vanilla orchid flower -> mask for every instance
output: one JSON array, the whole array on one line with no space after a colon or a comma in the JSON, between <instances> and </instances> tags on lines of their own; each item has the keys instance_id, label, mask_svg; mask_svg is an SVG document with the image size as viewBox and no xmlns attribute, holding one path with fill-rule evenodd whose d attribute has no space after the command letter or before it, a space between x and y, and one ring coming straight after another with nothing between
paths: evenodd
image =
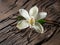
<instances>
[{"instance_id":1,"label":"vanilla orchid flower","mask_svg":"<svg viewBox=\"0 0 60 45\"><path fill-rule=\"evenodd\" d=\"M22 20L18 22L16 27L21 30L27 28L28 27L33 28L39 33L44 33L44 29L42 25L40 23L36 22L36 20L43 19L46 17L47 13L48 12L40 12L38 15L38 8L39 7L35 6L31 8L28 14L27 10L23 9L19 9L19 11L21 15L22 16L27 20Z\"/></svg>"}]
</instances>

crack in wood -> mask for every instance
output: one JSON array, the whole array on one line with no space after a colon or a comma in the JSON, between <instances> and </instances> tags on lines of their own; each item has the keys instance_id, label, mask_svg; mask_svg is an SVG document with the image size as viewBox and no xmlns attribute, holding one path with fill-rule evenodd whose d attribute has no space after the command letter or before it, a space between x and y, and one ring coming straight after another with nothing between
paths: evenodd
<instances>
[{"instance_id":1,"label":"crack in wood","mask_svg":"<svg viewBox=\"0 0 60 45\"><path fill-rule=\"evenodd\" d=\"M45 9L50 6L56 2L56 0L49 0L44 2L44 0L43 0L41 4L41 9L45 8L43 9Z\"/></svg>"}]
</instances>

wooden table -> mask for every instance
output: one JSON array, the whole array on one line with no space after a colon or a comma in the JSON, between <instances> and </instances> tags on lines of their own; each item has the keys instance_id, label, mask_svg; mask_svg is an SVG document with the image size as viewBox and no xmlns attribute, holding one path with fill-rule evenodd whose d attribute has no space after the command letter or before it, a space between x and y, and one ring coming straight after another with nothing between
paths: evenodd
<instances>
[{"instance_id":1,"label":"wooden table","mask_svg":"<svg viewBox=\"0 0 60 45\"><path fill-rule=\"evenodd\" d=\"M60 45L60 1L58 0L0 0L0 45L39 45L37 44L42 45ZM44 24L43 25L46 32L43 34L36 33L36 31L31 29L32 30L28 29L25 29L21 31L20 31L15 27L17 22L17 20L12 18L16 18L19 14L20 15L18 11L20 8L23 8L29 11L30 8L34 6L35 5L37 5L39 9L39 11L43 11L41 10L48 12L48 16L45 18L49 21ZM30 37L27 36L31 35L30 36Z\"/></svg>"}]
</instances>

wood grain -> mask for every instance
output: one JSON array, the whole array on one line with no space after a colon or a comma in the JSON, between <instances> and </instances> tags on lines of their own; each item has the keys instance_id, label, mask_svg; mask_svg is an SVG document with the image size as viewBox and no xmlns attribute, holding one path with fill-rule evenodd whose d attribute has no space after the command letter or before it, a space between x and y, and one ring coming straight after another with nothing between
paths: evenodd
<instances>
[{"instance_id":1,"label":"wood grain","mask_svg":"<svg viewBox=\"0 0 60 45\"><path fill-rule=\"evenodd\" d=\"M37 44L42 45L60 45L59 41L60 43L60 0L0 0L0 45L39 45ZM48 14L46 18L45 19L45 20L49 20L44 24L43 24L45 31L45 33L44 34L40 34L38 33L33 29L27 28L21 31L18 31L20 30L15 27L17 22L17 20L12 18L16 18L19 14L20 15L18 11L20 8L23 8L27 10L28 12L30 8L36 5L37 5L39 9L39 13L40 11L44 11L48 12Z\"/></svg>"}]
</instances>

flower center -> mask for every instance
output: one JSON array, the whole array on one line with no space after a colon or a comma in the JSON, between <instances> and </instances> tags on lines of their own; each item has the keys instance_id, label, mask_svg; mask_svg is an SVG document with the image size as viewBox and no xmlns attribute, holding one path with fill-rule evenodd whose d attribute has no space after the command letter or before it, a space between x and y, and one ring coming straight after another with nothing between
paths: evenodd
<instances>
[{"instance_id":1,"label":"flower center","mask_svg":"<svg viewBox=\"0 0 60 45\"><path fill-rule=\"evenodd\" d=\"M29 22L30 25L34 25L35 23L35 19L34 18L30 18L28 22Z\"/></svg>"}]
</instances>

